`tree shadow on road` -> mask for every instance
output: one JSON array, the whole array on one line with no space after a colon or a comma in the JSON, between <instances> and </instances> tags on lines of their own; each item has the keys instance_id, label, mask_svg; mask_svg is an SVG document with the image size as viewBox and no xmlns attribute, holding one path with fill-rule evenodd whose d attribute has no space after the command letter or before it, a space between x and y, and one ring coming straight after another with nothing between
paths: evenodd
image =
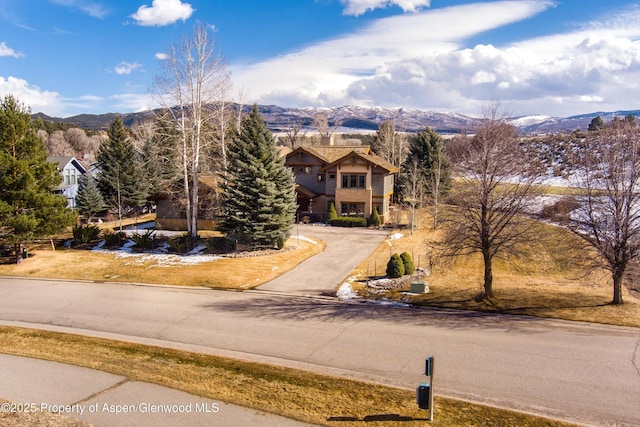
<instances>
[{"instance_id":1,"label":"tree shadow on road","mask_svg":"<svg viewBox=\"0 0 640 427\"><path fill-rule=\"evenodd\" d=\"M231 304L227 301L214 302L204 305L203 309L240 314L250 318L332 322L339 323L346 321L366 321L437 327L445 329L494 329L506 332L527 332L534 333L548 331L551 324L549 320L527 316L506 315L482 312L408 306L386 305L361 301L357 302L334 299L283 295L264 295L254 294L249 297L235 301ZM569 328L568 324L562 328Z\"/></svg>"}]
</instances>

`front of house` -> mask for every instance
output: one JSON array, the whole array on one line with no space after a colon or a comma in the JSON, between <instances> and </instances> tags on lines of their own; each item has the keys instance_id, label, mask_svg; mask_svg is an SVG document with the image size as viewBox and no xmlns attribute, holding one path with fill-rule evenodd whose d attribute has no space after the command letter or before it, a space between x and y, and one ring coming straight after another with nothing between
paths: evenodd
<instances>
[{"instance_id":1,"label":"front of house","mask_svg":"<svg viewBox=\"0 0 640 427\"><path fill-rule=\"evenodd\" d=\"M394 178L399 169L372 152L369 146L342 146L324 145L315 147L300 147L286 155L286 165L294 170L298 205L298 220L304 220L306 216L311 221L324 221L329 204L333 202L338 214L344 216L370 216L375 208L377 209L383 223L390 220L390 205L393 194Z\"/></svg>"},{"instance_id":2,"label":"front of house","mask_svg":"<svg viewBox=\"0 0 640 427\"><path fill-rule=\"evenodd\" d=\"M48 161L56 165L58 171L61 175L63 179L61 183L56 190L56 192L64 196L67 200L67 204L69 208L74 209L76 208L76 197L79 189L80 179L87 171L85 167L73 156L49 156Z\"/></svg>"}]
</instances>

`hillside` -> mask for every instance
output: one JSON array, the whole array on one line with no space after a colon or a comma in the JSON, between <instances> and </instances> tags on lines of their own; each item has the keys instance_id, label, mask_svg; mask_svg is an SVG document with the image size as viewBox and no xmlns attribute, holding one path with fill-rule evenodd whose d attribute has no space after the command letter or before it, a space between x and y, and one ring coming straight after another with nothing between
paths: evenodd
<instances>
[{"instance_id":1,"label":"hillside","mask_svg":"<svg viewBox=\"0 0 640 427\"><path fill-rule=\"evenodd\" d=\"M362 130L367 131L375 131L384 120L393 120L400 130L411 132L423 130L427 125L442 134L453 133L472 132L477 118L456 113L439 112L402 108L346 106L329 108L324 107L287 108L273 105L258 106L269 128L275 131L282 130L294 123L313 130L314 115L325 114L331 128L346 131ZM628 114L639 115L640 110L628 110L630 111L599 112L562 118L540 115L536 116L514 117L510 122L524 134L543 134L564 131L570 132L579 129L586 130L592 119L600 115L606 123L616 117L623 117ZM115 117L116 113L96 114L83 114L65 118L56 118L39 113L32 116L47 121L68 123L90 130L105 130ZM156 111L150 111L120 114L127 127L152 119ZM245 105L245 109L251 108Z\"/></svg>"}]
</instances>

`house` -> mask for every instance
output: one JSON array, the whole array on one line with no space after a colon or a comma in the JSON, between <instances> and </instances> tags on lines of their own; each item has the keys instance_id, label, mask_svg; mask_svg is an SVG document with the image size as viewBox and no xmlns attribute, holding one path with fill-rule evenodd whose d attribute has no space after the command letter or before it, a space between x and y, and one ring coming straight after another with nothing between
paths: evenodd
<instances>
[{"instance_id":1,"label":"house","mask_svg":"<svg viewBox=\"0 0 640 427\"><path fill-rule=\"evenodd\" d=\"M300 147L287 154L285 164L293 169L295 177L299 219L306 217L311 221L323 221L330 203L333 202L339 215L369 217L376 208L383 223L390 220L390 205L393 192L395 174L399 171L396 167L379 156L373 154L369 146L334 146L329 138L323 138L323 145L308 147Z\"/></svg>"},{"instance_id":2,"label":"house","mask_svg":"<svg viewBox=\"0 0 640 427\"><path fill-rule=\"evenodd\" d=\"M73 156L49 156L48 161L56 165L57 169L62 176L63 180L56 190L56 192L66 197L69 209L70 208L75 210L76 204L75 200L78 192L80 177L87 172L86 168Z\"/></svg>"},{"instance_id":3,"label":"house","mask_svg":"<svg viewBox=\"0 0 640 427\"><path fill-rule=\"evenodd\" d=\"M187 230L186 210L184 204L183 184L181 180L176 182L165 191L160 194L157 200L155 228L161 230L171 230L176 231ZM200 174L199 178L198 193L199 201L197 225L198 230L211 230L215 228L215 219L220 207L220 202L219 187L215 176L208 174Z\"/></svg>"}]
</instances>

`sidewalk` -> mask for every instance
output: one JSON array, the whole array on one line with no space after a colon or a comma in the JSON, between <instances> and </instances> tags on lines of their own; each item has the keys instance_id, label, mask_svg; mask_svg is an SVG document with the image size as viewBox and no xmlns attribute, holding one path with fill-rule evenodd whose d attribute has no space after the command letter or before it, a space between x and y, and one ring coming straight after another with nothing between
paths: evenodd
<instances>
[{"instance_id":1,"label":"sidewalk","mask_svg":"<svg viewBox=\"0 0 640 427\"><path fill-rule=\"evenodd\" d=\"M286 418L208 399L158 385L128 380L124 377L87 368L36 359L0 354L0 398L8 400L14 404L2 404L0 411L0 422L10 412L29 412L33 409L58 413L98 426L211 426L234 427L238 425L249 426L304 426L305 424Z\"/></svg>"}]
</instances>

